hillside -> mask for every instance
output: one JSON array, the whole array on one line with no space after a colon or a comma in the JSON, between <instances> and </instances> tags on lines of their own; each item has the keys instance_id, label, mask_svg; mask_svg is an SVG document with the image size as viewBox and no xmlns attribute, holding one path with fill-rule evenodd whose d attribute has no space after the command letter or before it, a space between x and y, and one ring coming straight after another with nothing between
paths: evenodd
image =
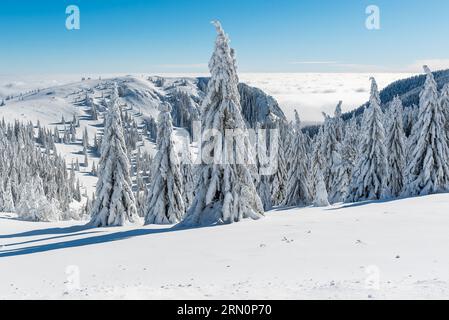
<instances>
[{"instance_id":1,"label":"hillside","mask_svg":"<svg viewBox=\"0 0 449 320\"><path fill-rule=\"evenodd\" d=\"M74 115L80 121L77 130L77 140L68 144L56 143L57 150L64 156L69 167L72 161L82 164L84 160L83 149L81 138L85 128L88 133L90 146L94 145L94 139L97 134L101 137L103 125L103 113L107 110L108 100L113 83L117 82L119 86L121 99L124 109L137 124L139 133L143 136L143 140L138 142L138 148L154 155L155 129L151 127L151 123L156 121L159 112L157 107L163 102L170 104L175 127L175 137L179 141L187 138L188 134L192 129L192 122L199 119L201 101L204 97L207 84L207 78L171 78L155 76L122 76L105 79L91 79L43 88L28 87L25 92L11 91L5 105L0 108L0 117L7 122L21 121L25 123L31 121L35 126L39 120L41 126L46 127L53 130L56 126L62 136L64 132L64 128L68 128ZM239 88L241 95L243 113L250 127L256 127L256 121L262 125L276 121L286 121L284 114L275 100L258 89L240 83ZM76 177L80 179L82 192L90 197L95 189L96 177L90 174L93 161L98 164L99 154L92 150L88 153L89 166L85 167L81 165L80 170L76 172ZM93 105L98 112L99 116L98 120L94 120L91 113ZM178 143L177 147L182 148L182 143ZM62 124L62 117L66 123ZM75 207L82 205L75 203ZM194 143L191 149L195 150Z\"/></svg>"}]
</instances>

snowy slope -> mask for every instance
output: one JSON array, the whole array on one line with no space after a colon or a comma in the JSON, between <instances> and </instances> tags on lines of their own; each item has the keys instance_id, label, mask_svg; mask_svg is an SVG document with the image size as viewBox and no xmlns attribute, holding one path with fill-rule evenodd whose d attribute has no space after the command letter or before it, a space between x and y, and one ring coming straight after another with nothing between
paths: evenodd
<instances>
[{"instance_id":1,"label":"snowy slope","mask_svg":"<svg viewBox=\"0 0 449 320\"><path fill-rule=\"evenodd\" d=\"M160 226L86 229L82 222L36 223L17 221L4 213L0 218L0 298L89 298L185 299L222 298L226 299L283 298L288 299L305 298L336 299L351 298L360 299L445 298L449 293L449 257L447 253L449 216L447 210L449 195L443 194L419 198L406 199L389 202L363 203L319 209L315 208L295 209L269 212L264 219L217 227L187 230L175 230Z\"/></svg>"},{"instance_id":2,"label":"snowy slope","mask_svg":"<svg viewBox=\"0 0 449 320\"><path fill-rule=\"evenodd\" d=\"M122 102L127 105L128 112L134 117L139 125L143 125L144 120L147 116L157 118L159 104L174 90L182 90L194 98L199 96L195 78L164 78L164 86L158 87L155 83L157 78L145 76L121 76L107 79L89 79L82 81L64 83L46 88L33 87L33 83L18 88L27 88L24 92L14 91L14 98L6 101L6 105L0 108L0 118L4 118L7 123L17 120L25 122L32 121L35 126L38 120L41 125L51 129L58 127L61 137L64 129L60 118L64 117L68 128L74 114L79 118L80 126L77 130L77 142L69 144L57 144L57 149L65 158L68 165L73 161L84 162L83 148L81 142L82 133L86 127L89 137L89 142L92 147L95 134L101 134L103 121L102 116L97 120L92 120L90 113L91 107L85 103L86 96L90 97L100 113L106 110L107 100L113 82L118 82L122 90ZM75 175L81 180L82 193L91 196L95 189L96 177L90 175L91 165L94 161L98 165L99 154L88 152L89 167L81 166ZM140 145L143 149L154 153L154 144L146 137ZM177 136L185 136L184 130L180 128L177 130Z\"/></svg>"},{"instance_id":3,"label":"snowy slope","mask_svg":"<svg viewBox=\"0 0 449 320\"><path fill-rule=\"evenodd\" d=\"M57 149L65 158L68 165L73 161L84 162L83 148L81 142L82 133L86 127L89 137L89 143L93 146L93 139L97 133L102 134L103 117L93 121L90 114L91 106L85 98L88 97L100 113L106 110L108 98L111 92L113 82L117 82L120 89L121 100L130 114L137 122L144 137L144 141L138 144L142 151L147 150L154 155L154 144L143 130L144 121L150 117L157 119L159 106L163 101L171 104L173 109L177 101L179 92L184 93L189 101L189 105L180 107L189 109L178 111L188 115L199 112L207 82L206 78L184 77L166 77L143 75L123 75L107 78L88 78L82 81L73 81L74 76L62 77L59 81L50 79L38 81L25 80L12 82L0 77L0 86L14 97L5 101L7 105L0 107L0 118L4 118L6 122L12 122L16 120L27 122L32 121L35 126L38 120L42 126L52 129L57 126L62 136L64 127L61 121L63 116L67 127L75 114L79 119L80 126L77 130L77 142L69 144L57 144ZM242 103L247 120L253 125L255 121L263 123L269 119L278 119L285 120L285 116L276 101L261 90L242 84ZM80 179L83 194L92 195L95 189L96 178L90 175L92 162L98 164L99 158L98 154L90 152L88 155L89 167L82 167L76 173L76 177ZM177 141L186 138L187 132L182 128L177 128L175 132ZM47 84L55 84L48 87L41 87ZM176 144L181 149L183 144Z\"/></svg>"}]
</instances>

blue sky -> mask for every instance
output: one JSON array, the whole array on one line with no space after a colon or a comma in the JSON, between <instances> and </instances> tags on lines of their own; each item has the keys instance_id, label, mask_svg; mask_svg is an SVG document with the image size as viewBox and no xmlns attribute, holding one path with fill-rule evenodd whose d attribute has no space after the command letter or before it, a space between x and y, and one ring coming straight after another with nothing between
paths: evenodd
<instances>
[{"instance_id":1,"label":"blue sky","mask_svg":"<svg viewBox=\"0 0 449 320\"><path fill-rule=\"evenodd\" d=\"M337 72L412 71L423 62L429 62L434 69L449 67L449 24L447 16L449 12L449 1L445 0L340 0L336 1L288 0L73 0L22 1L17 0L1 0L0 5L0 74L53 73L176 72L207 72L207 63L212 51L215 32L209 21L219 18L232 41L232 45L237 51L238 64L240 72ZM71 4L78 5L81 13L81 29L69 31L65 28L65 8ZM365 8L373 3L380 8L381 30L369 30L365 28Z\"/></svg>"}]
</instances>

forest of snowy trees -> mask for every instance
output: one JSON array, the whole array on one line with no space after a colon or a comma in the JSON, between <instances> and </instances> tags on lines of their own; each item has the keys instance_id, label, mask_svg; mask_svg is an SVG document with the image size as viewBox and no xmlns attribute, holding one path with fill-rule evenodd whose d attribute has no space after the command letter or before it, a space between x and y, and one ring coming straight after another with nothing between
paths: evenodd
<instances>
[{"instance_id":1,"label":"forest of snowy trees","mask_svg":"<svg viewBox=\"0 0 449 320\"><path fill-rule=\"evenodd\" d=\"M76 218L76 214L72 213L69 206L72 201L79 193L79 185L75 180L73 175L69 175L65 161L57 153L55 147L56 136L51 132L42 128L38 123L37 128L31 123L25 124L17 122L13 124L6 124L4 120L0 123L0 211L9 212L16 212L20 218L35 221L48 221L62 219ZM35 131L39 132L35 139Z\"/></svg>"},{"instance_id":2,"label":"forest of snowy trees","mask_svg":"<svg viewBox=\"0 0 449 320\"><path fill-rule=\"evenodd\" d=\"M361 111L351 113L351 117L342 114L342 102L337 103L334 115L323 114L324 122L315 132L303 129L299 113L295 111L295 121L286 122L274 101L265 102L272 111L256 110L250 88L239 85L235 53L220 23L214 22L217 32L215 47L209 66L211 78L198 84L204 86L205 97L198 108L186 93L174 90L166 102L160 102L158 119L146 117L143 124L138 124L121 101L122 90L117 83L108 83L109 95L96 102L86 93L80 93L76 103L88 107L90 119L103 121L103 130L93 137L79 129L79 119L75 114L69 122L62 118L60 124L63 129L48 130L39 124L0 123L0 211L15 212L23 219L41 221L78 218L83 214L90 217L92 226L118 226L143 221L147 224L178 224L185 226L238 222L245 218L262 219L266 210L281 206L327 206L334 203L389 199L430 194L449 191L449 85L438 86L433 73L425 66L425 80L416 106L405 108L399 96L389 97L388 107L384 109L376 81L372 77L369 101ZM91 167L90 173L98 178L95 195L83 197L75 173L81 165L76 161L68 165L57 153L55 143L77 143L80 137L84 158L84 167ZM195 120L200 123L201 135L197 142L198 152L191 149L192 136L179 148L180 141L175 139L174 127L183 127L192 135ZM156 143L154 158L139 148L145 138ZM268 158L275 162L275 171L263 171L265 153L270 153ZM69 206L74 201L85 202L81 213L74 213ZM100 155L99 163L89 163L88 152ZM163 86L162 78L155 84Z\"/></svg>"}]
</instances>

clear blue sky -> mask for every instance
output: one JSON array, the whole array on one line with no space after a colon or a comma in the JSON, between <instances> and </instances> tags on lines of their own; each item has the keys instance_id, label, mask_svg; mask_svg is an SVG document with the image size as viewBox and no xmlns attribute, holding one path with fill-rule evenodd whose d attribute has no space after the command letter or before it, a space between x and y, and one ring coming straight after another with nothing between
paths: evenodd
<instances>
[{"instance_id":1,"label":"clear blue sky","mask_svg":"<svg viewBox=\"0 0 449 320\"><path fill-rule=\"evenodd\" d=\"M232 40L232 45L237 51L239 70L245 72L359 71L398 71L409 68L423 60L435 60L435 64L445 64L449 59L449 1L445 0L328 0L104 0L49 0L45 1L1 0L0 5L0 74L27 73L140 72L204 72L212 50L215 32L209 22L213 19L219 19ZM65 7L70 4L78 5L81 13L81 30L69 31L65 28ZM372 31L365 29L365 8L372 3L380 7L381 30Z\"/></svg>"}]
</instances>

